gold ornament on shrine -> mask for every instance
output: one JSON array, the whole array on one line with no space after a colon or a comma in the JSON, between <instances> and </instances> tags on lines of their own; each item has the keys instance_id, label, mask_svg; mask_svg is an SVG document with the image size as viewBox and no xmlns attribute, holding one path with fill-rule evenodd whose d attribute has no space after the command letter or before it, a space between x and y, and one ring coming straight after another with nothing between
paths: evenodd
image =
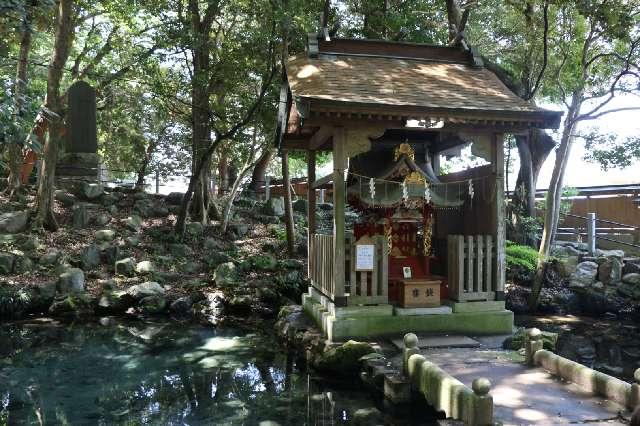
<instances>
[{"instance_id":1,"label":"gold ornament on shrine","mask_svg":"<svg viewBox=\"0 0 640 426\"><path fill-rule=\"evenodd\" d=\"M414 171L405 176L404 181L405 184L411 184L424 185L426 184L426 180L424 176L420 173L416 171Z\"/></svg>"},{"instance_id":2,"label":"gold ornament on shrine","mask_svg":"<svg viewBox=\"0 0 640 426\"><path fill-rule=\"evenodd\" d=\"M423 254L426 256L430 256L432 249L432 222L431 218L427 217L424 222L424 227L423 250Z\"/></svg>"},{"instance_id":3,"label":"gold ornament on shrine","mask_svg":"<svg viewBox=\"0 0 640 426\"><path fill-rule=\"evenodd\" d=\"M411 146L407 143L403 143L398 146L395 149L394 157L394 161L398 161L401 155L405 155L411 159L413 162L415 159L415 152Z\"/></svg>"}]
</instances>

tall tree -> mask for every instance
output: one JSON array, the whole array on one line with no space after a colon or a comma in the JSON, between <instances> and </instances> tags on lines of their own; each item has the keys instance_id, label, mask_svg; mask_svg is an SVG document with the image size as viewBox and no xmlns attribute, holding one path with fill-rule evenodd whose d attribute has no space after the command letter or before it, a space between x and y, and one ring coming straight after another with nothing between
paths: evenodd
<instances>
[{"instance_id":1,"label":"tall tree","mask_svg":"<svg viewBox=\"0 0 640 426\"><path fill-rule=\"evenodd\" d=\"M531 309L535 309L542 285L543 273L560 217L560 205L565 172L570 159L570 154L580 123L624 110L640 110L640 106L609 108L609 103L620 93L640 93L640 4L621 0L615 0L605 3L587 1L565 2L559 6L557 32L552 40L554 52L561 60L554 72L557 84L556 99L564 103L567 111L564 121L559 145L556 151L554 167L545 203L544 227L539 252L538 269L529 303Z\"/></svg>"},{"instance_id":2,"label":"tall tree","mask_svg":"<svg viewBox=\"0 0 640 426\"><path fill-rule=\"evenodd\" d=\"M43 150L44 154L38 184L38 191L36 201L36 214L34 223L36 227L44 226L53 230L57 229L57 223L53 211L53 197L55 170L58 154L58 147L61 143L62 120L64 113L60 90L60 86L64 67L69 56L74 34L73 13L74 0L60 0L55 15L55 36L53 49L47 77L47 90L44 105L44 113L49 123L47 135Z\"/></svg>"},{"instance_id":3,"label":"tall tree","mask_svg":"<svg viewBox=\"0 0 640 426\"><path fill-rule=\"evenodd\" d=\"M20 33L19 54L17 64L17 69L13 92L14 102L14 121L17 122L22 119L24 115L25 95L27 83L27 75L28 63L32 40L32 22L37 2L33 0L28 0L24 2L24 14L23 12L19 33ZM9 144L8 151L8 161L9 171L7 191L10 198L14 196L16 192L21 186L21 180L20 173L23 161L22 149L24 144L24 135L20 132L15 132L13 141Z\"/></svg>"}]
</instances>

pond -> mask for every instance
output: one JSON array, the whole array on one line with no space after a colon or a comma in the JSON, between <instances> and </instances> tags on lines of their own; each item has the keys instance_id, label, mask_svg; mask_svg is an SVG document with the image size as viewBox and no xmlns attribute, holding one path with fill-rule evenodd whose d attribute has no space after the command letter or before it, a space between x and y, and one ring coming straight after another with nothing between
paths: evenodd
<instances>
[{"instance_id":1,"label":"pond","mask_svg":"<svg viewBox=\"0 0 640 426\"><path fill-rule=\"evenodd\" d=\"M433 424L429 421L383 415L376 409L382 407L367 391L344 388L322 382L301 371L291 357L284 353L275 338L266 334L172 323L118 322L103 318L101 322L78 325L62 324L45 320L0 326L0 424L140 424L237 425L398 424Z\"/></svg>"}]
</instances>

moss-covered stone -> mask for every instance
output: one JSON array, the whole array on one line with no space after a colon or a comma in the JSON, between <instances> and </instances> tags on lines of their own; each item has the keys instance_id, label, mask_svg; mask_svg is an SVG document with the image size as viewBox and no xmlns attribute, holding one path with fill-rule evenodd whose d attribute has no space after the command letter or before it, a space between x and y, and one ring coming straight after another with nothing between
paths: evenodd
<instances>
[{"instance_id":1,"label":"moss-covered stone","mask_svg":"<svg viewBox=\"0 0 640 426\"><path fill-rule=\"evenodd\" d=\"M524 347L525 343L526 331L524 328L519 328L514 335L506 339L503 343L503 348L505 349L518 350ZM543 348L550 351L555 351L558 338L558 333L555 333L546 331L542 331Z\"/></svg>"},{"instance_id":2,"label":"moss-covered stone","mask_svg":"<svg viewBox=\"0 0 640 426\"><path fill-rule=\"evenodd\" d=\"M350 340L345 343L329 350L322 354L316 362L315 367L320 371L347 376L354 376L359 374L360 370L360 359L364 356L375 352L375 350L369 343Z\"/></svg>"}]
</instances>

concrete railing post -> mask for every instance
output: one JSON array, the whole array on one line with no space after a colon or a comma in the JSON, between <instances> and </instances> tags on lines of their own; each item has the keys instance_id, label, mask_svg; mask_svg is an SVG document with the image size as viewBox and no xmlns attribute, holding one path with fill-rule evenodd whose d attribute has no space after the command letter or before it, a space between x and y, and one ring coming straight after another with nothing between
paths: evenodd
<instances>
[{"instance_id":1,"label":"concrete railing post","mask_svg":"<svg viewBox=\"0 0 640 426\"><path fill-rule=\"evenodd\" d=\"M629 396L629 400L627 406L632 409L632 407L639 406L640 404L640 368L635 370L634 375L635 383L632 383L631 387L631 391Z\"/></svg>"},{"instance_id":2,"label":"concrete railing post","mask_svg":"<svg viewBox=\"0 0 640 426\"><path fill-rule=\"evenodd\" d=\"M595 256L596 246L596 213L587 213L587 237L588 251L590 256Z\"/></svg>"},{"instance_id":3,"label":"concrete railing post","mask_svg":"<svg viewBox=\"0 0 640 426\"><path fill-rule=\"evenodd\" d=\"M403 353L403 372L406 376L408 373L408 361L411 356L415 354L419 354L418 341L418 337L413 333L406 333L403 339L404 346Z\"/></svg>"},{"instance_id":4,"label":"concrete railing post","mask_svg":"<svg viewBox=\"0 0 640 426\"><path fill-rule=\"evenodd\" d=\"M474 410L474 417L473 424L478 426L491 425L493 424L493 400L489 392L491 388L491 382L486 378L478 378L472 381L472 389L475 395Z\"/></svg>"},{"instance_id":5,"label":"concrete railing post","mask_svg":"<svg viewBox=\"0 0 640 426\"><path fill-rule=\"evenodd\" d=\"M535 328L530 329L526 330L525 337L525 350L526 364L529 366L535 366L534 356L536 352L543 349L542 333L539 329Z\"/></svg>"}]
</instances>

